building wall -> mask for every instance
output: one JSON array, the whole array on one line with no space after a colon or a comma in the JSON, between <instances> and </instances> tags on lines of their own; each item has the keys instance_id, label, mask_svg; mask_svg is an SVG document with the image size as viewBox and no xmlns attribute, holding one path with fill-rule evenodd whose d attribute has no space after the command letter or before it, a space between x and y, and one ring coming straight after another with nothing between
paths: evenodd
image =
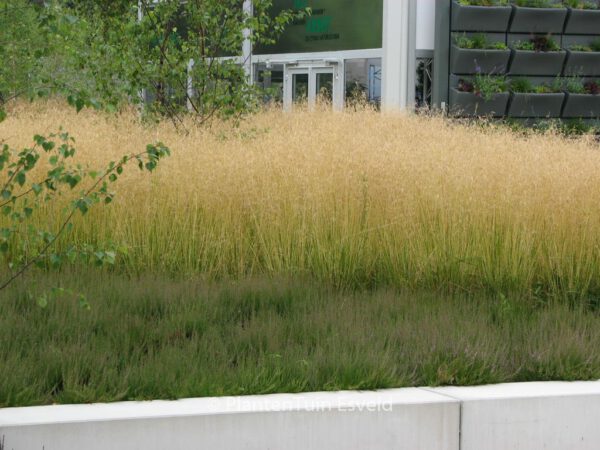
<instances>
[{"instance_id":1,"label":"building wall","mask_svg":"<svg viewBox=\"0 0 600 450\"><path fill-rule=\"evenodd\" d=\"M417 5L416 45L416 50L434 50L435 25L435 16L436 0L418 0Z\"/></svg>"}]
</instances>

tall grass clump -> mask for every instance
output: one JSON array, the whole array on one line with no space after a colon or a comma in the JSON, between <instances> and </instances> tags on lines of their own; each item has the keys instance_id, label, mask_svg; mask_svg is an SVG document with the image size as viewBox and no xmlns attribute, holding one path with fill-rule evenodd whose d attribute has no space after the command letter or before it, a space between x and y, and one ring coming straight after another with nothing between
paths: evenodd
<instances>
[{"instance_id":1,"label":"tall grass clump","mask_svg":"<svg viewBox=\"0 0 600 450\"><path fill-rule=\"evenodd\" d=\"M283 114L276 109L255 115L238 127L217 123L206 129L192 128L186 136L166 124L150 127L139 124L134 114L108 117L91 112L75 113L55 103L42 106L19 106L0 127L0 133L11 145L27 145L34 134L62 126L76 137L80 162L96 166L158 138L175 152L150 178L126 173L116 188L118 194L113 205L95 209L60 243L110 241L128 246L129 252L120 259L115 269L135 273L168 272L175 276L201 275L211 279L254 276L309 276L342 287L392 286L411 289L529 294L541 297L555 296L597 304L600 293L600 158L599 144L590 138L570 139L553 134L517 134L502 127L450 123L439 117L379 114L373 111L324 112ZM59 205L41 212L36 221L57 221Z\"/></svg>"}]
</instances>

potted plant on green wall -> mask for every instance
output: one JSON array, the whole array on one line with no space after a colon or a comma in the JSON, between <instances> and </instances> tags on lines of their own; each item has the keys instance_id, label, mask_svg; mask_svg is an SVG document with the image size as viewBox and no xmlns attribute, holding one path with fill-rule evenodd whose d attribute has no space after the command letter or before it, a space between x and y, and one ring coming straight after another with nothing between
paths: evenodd
<instances>
[{"instance_id":1,"label":"potted plant on green wall","mask_svg":"<svg viewBox=\"0 0 600 450\"><path fill-rule=\"evenodd\" d=\"M563 113L563 118L592 118L600 116L600 80L593 80L583 81L577 78L572 78L567 81L565 86L567 93L567 97Z\"/></svg>"},{"instance_id":2,"label":"potted plant on green wall","mask_svg":"<svg viewBox=\"0 0 600 450\"><path fill-rule=\"evenodd\" d=\"M598 38L587 44L572 44L567 51L568 55L564 71L565 75L588 76L600 76L600 38ZM600 34L600 21L598 22L599 32Z\"/></svg>"},{"instance_id":3,"label":"potted plant on green wall","mask_svg":"<svg viewBox=\"0 0 600 450\"><path fill-rule=\"evenodd\" d=\"M565 0L565 5L569 7L570 12L565 29L565 34L600 34L600 0Z\"/></svg>"},{"instance_id":4,"label":"potted plant on green wall","mask_svg":"<svg viewBox=\"0 0 600 450\"><path fill-rule=\"evenodd\" d=\"M525 41L516 41L512 45L515 51L513 59L510 68L510 73L514 75L530 75L557 76L562 73L563 64L566 57L566 51L562 50L556 41L549 35L536 35Z\"/></svg>"},{"instance_id":5,"label":"potted plant on green wall","mask_svg":"<svg viewBox=\"0 0 600 450\"><path fill-rule=\"evenodd\" d=\"M504 41L491 42L484 34L478 34L470 36L463 34L455 37L451 50L451 72L457 74L473 74L478 72L489 73L502 74L506 72L509 59L511 53Z\"/></svg>"},{"instance_id":6,"label":"potted plant on green wall","mask_svg":"<svg viewBox=\"0 0 600 450\"><path fill-rule=\"evenodd\" d=\"M562 33L568 10L559 0L513 0L515 11L510 27L510 32L515 33Z\"/></svg>"},{"instance_id":7,"label":"potted plant on green wall","mask_svg":"<svg viewBox=\"0 0 600 450\"><path fill-rule=\"evenodd\" d=\"M458 31L506 32L511 14L512 10L507 0L453 0L452 5L451 30Z\"/></svg>"},{"instance_id":8,"label":"potted plant on green wall","mask_svg":"<svg viewBox=\"0 0 600 450\"><path fill-rule=\"evenodd\" d=\"M501 76L495 76L487 74L477 74L471 78L462 78L458 80L457 86L451 89L450 94L450 109L452 114L462 116L492 116L497 117L505 115L507 105L509 99L508 86L505 78Z\"/></svg>"},{"instance_id":9,"label":"potted plant on green wall","mask_svg":"<svg viewBox=\"0 0 600 450\"><path fill-rule=\"evenodd\" d=\"M528 78L518 78L510 81L511 100L508 112L508 116L517 118L528 117L559 117L560 115L565 96L561 80L558 77L552 84L544 84L534 85Z\"/></svg>"}]
</instances>

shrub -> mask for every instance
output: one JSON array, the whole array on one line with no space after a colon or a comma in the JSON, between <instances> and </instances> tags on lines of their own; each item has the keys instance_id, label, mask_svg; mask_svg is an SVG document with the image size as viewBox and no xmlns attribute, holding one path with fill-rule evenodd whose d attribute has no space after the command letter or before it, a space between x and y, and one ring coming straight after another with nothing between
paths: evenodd
<instances>
[{"instance_id":1,"label":"shrub","mask_svg":"<svg viewBox=\"0 0 600 450\"><path fill-rule=\"evenodd\" d=\"M581 44L574 44L570 46L569 49L573 51L584 52L591 52L593 51L591 47L592 46Z\"/></svg>"},{"instance_id":2,"label":"shrub","mask_svg":"<svg viewBox=\"0 0 600 450\"><path fill-rule=\"evenodd\" d=\"M589 81L585 83L583 85L585 93L593 95L599 95L600 93L600 80L595 80L593 81Z\"/></svg>"},{"instance_id":3,"label":"shrub","mask_svg":"<svg viewBox=\"0 0 600 450\"><path fill-rule=\"evenodd\" d=\"M505 92L507 91L507 83L505 77L478 74L471 80L460 79L457 88L460 92L469 92L481 97L487 101L491 100L494 94Z\"/></svg>"},{"instance_id":4,"label":"shrub","mask_svg":"<svg viewBox=\"0 0 600 450\"><path fill-rule=\"evenodd\" d=\"M455 38L455 43L459 48L470 49L492 49L503 50L508 48L504 42L489 42L485 34L479 34L468 36L465 33L456 37Z\"/></svg>"},{"instance_id":5,"label":"shrub","mask_svg":"<svg viewBox=\"0 0 600 450\"><path fill-rule=\"evenodd\" d=\"M561 80L557 78L554 82L550 83L543 83L535 87L535 93L559 93L563 91L563 84Z\"/></svg>"},{"instance_id":6,"label":"shrub","mask_svg":"<svg viewBox=\"0 0 600 450\"><path fill-rule=\"evenodd\" d=\"M563 91L563 82L558 78L551 83L543 83L538 85L534 85L529 79L525 78L519 78L511 80L510 85L510 91L517 93L534 93L538 94L549 93L557 93Z\"/></svg>"},{"instance_id":7,"label":"shrub","mask_svg":"<svg viewBox=\"0 0 600 450\"><path fill-rule=\"evenodd\" d=\"M595 39L595 40L588 44L573 44L568 48L573 51L592 52L600 52L600 38Z\"/></svg>"},{"instance_id":8,"label":"shrub","mask_svg":"<svg viewBox=\"0 0 600 450\"><path fill-rule=\"evenodd\" d=\"M562 4L554 2L551 0L515 0L513 3L518 6L522 7L541 8L562 8L563 6Z\"/></svg>"},{"instance_id":9,"label":"shrub","mask_svg":"<svg viewBox=\"0 0 600 450\"><path fill-rule=\"evenodd\" d=\"M576 94L581 94L585 93L585 89L584 85L580 79L576 78L570 78L566 80L565 84L565 88L568 92Z\"/></svg>"},{"instance_id":10,"label":"shrub","mask_svg":"<svg viewBox=\"0 0 600 450\"><path fill-rule=\"evenodd\" d=\"M508 4L508 0L459 0L459 4L466 6L505 6Z\"/></svg>"},{"instance_id":11,"label":"shrub","mask_svg":"<svg viewBox=\"0 0 600 450\"><path fill-rule=\"evenodd\" d=\"M524 93L533 92L534 87L530 80L525 78L517 78L510 81L510 87L511 91L518 93Z\"/></svg>"},{"instance_id":12,"label":"shrub","mask_svg":"<svg viewBox=\"0 0 600 450\"><path fill-rule=\"evenodd\" d=\"M584 82L580 79L575 77L574 78L570 78L565 81L564 84L565 89L570 93L577 94L585 94L596 95L600 94L600 80L591 80Z\"/></svg>"},{"instance_id":13,"label":"shrub","mask_svg":"<svg viewBox=\"0 0 600 450\"><path fill-rule=\"evenodd\" d=\"M519 41L514 44L514 48L518 50L532 51L541 52L560 51L560 46L548 35L537 35L526 41Z\"/></svg>"},{"instance_id":14,"label":"shrub","mask_svg":"<svg viewBox=\"0 0 600 450\"><path fill-rule=\"evenodd\" d=\"M564 4L574 9L590 9L594 10L596 9L600 9L600 1L592 1L586 0L588 1L574 0L565 0Z\"/></svg>"},{"instance_id":15,"label":"shrub","mask_svg":"<svg viewBox=\"0 0 600 450\"><path fill-rule=\"evenodd\" d=\"M559 124L559 130L566 136L574 136L587 134L595 131L593 127L586 123L580 118L576 119L570 119L562 120Z\"/></svg>"}]
</instances>

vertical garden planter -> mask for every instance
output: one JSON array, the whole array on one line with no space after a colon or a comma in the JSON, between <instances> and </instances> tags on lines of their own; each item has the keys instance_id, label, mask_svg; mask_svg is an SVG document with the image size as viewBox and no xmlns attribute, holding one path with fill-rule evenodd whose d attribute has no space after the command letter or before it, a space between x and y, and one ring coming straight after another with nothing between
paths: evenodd
<instances>
[{"instance_id":1,"label":"vertical garden planter","mask_svg":"<svg viewBox=\"0 0 600 450\"><path fill-rule=\"evenodd\" d=\"M505 115L508 102L510 96L508 92L494 94L490 100L486 100L482 97L469 92L459 92L456 88L452 88L450 92L450 111L453 115L460 116L485 116L500 117Z\"/></svg>"},{"instance_id":2,"label":"vertical garden planter","mask_svg":"<svg viewBox=\"0 0 600 450\"><path fill-rule=\"evenodd\" d=\"M450 89L444 95L452 115L466 117L480 116L497 117L506 116L527 119L558 118L600 118L600 95L560 93L559 83L577 92L597 92L597 87L590 88L586 85L600 78L600 51L581 51L597 49L596 39L600 37L600 10L567 8L564 0L525 2L510 0L506 6L478 6L461 4L460 0L447 0L444 9L446 15L450 4L450 38L443 59L448 65L444 70L449 75L443 86ZM477 76L497 75L510 77L505 85L492 86L499 90L512 86L516 92L495 94L488 101L472 92L472 83L482 83ZM585 79L585 89L567 83L576 83L581 79ZM508 45L509 49L499 49L497 42ZM547 7L519 6L515 4L543 5ZM563 77L572 77L568 80L557 79Z\"/></svg>"},{"instance_id":3,"label":"vertical garden planter","mask_svg":"<svg viewBox=\"0 0 600 450\"><path fill-rule=\"evenodd\" d=\"M480 6L462 5L455 0L452 3L452 9L451 26L452 30L459 31L506 32L511 14L512 10L511 6Z\"/></svg>"},{"instance_id":4,"label":"vertical garden planter","mask_svg":"<svg viewBox=\"0 0 600 450\"><path fill-rule=\"evenodd\" d=\"M543 8L523 7L515 6L515 13L510 28L510 32L515 33L562 33L568 10L565 8Z\"/></svg>"},{"instance_id":5,"label":"vertical garden planter","mask_svg":"<svg viewBox=\"0 0 600 450\"><path fill-rule=\"evenodd\" d=\"M566 63L565 65L564 74L568 76L600 76L600 52L589 52L569 50ZM600 22L598 26L600 29Z\"/></svg>"},{"instance_id":6,"label":"vertical garden planter","mask_svg":"<svg viewBox=\"0 0 600 450\"><path fill-rule=\"evenodd\" d=\"M600 34L600 10L570 9L570 13L565 28L565 34L589 35Z\"/></svg>"},{"instance_id":7,"label":"vertical garden planter","mask_svg":"<svg viewBox=\"0 0 600 450\"><path fill-rule=\"evenodd\" d=\"M502 74L506 73L509 60L511 53L509 49L504 50L490 49L463 49L453 44L451 51L451 72L455 74L473 74L478 72L485 73Z\"/></svg>"},{"instance_id":8,"label":"vertical garden planter","mask_svg":"<svg viewBox=\"0 0 600 450\"><path fill-rule=\"evenodd\" d=\"M551 76L555 77L562 73L563 66L567 53L565 50L558 51L540 52L524 50L516 50L508 73L514 75L528 75Z\"/></svg>"},{"instance_id":9,"label":"vertical garden planter","mask_svg":"<svg viewBox=\"0 0 600 450\"><path fill-rule=\"evenodd\" d=\"M565 106L563 112L562 117L567 118L595 118L600 117L600 95L584 94L574 94L568 93L567 96Z\"/></svg>"},{"instance_id":10,"label":"vertical garden planter","mask_svg":"<svg viewBox=\"0 0 600 450\"><path fill-rule=\"evenodd\" d=\"M517 118L534 117L560 117L562 106L565 97L565 93L513 93L508 112L508 116Z\"/></svg>"}]
</instances>

